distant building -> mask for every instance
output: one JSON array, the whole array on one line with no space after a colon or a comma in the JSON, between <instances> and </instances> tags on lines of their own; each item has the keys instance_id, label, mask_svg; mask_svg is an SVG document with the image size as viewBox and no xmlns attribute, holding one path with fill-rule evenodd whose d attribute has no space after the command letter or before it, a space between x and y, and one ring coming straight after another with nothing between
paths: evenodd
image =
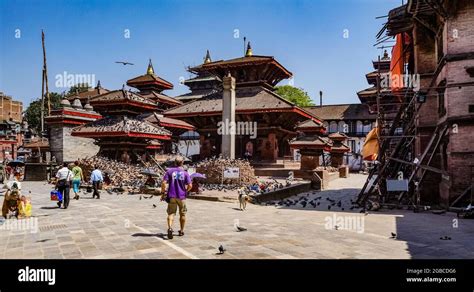
<instances>
[{"instance_id":1,"label":"distant building","mask_svg":"<svg viewBox=\"0 0 474 292\"><path fill-rule=\"evenodd\" d=\"M23 143L22 138L21 127L23 106L22 102L13 100L11 96L8 96L1 92L0 93L0 160L10 159L11 160L16 158L18 147Z\"/></svg>"},{"instance_id":2,"label":"distant building","mask_svg":"<svg viewBox=\"0 0 474 292\"><path fill-rule=\"evenodd\" d=\"M346 153L344 159L344 163L348 165L352 170L358 170L361 165L361 155L360 155L366 136L375 125L376 118L376 114L369 112L369 107L364 104L338 104L336 105L329 105L305 107L307 111L322 119L324 127L327 129L326 134L328 135L339 132L344 134L348 137L346 142L350 149L350 152Z\"/></svg>"}]
</instances>

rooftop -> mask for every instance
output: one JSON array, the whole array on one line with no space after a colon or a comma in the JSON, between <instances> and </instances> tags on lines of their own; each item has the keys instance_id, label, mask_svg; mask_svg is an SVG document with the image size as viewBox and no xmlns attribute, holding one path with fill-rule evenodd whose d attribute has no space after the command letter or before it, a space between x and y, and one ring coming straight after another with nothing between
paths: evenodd
<instances>
[{"instance_id":1,"label":"rooftop","mask_svg":"<svg viewBox=\"0 0 474 292\"><path fill-rule=\"evenodd\" d=\"M171 132L163 128L146 121L124 117L118 117L114 118L107 118L94 121L85 125L74 128L72 132L72 136L79 136L95 138L110 137L132 137L145 138L169 140L171 135Z\"/></svg>"},{"instance_id":2,"label":"rooftop","mask_svg":"<svg viewBox=\"0 0 474 292\"><path fill-rule=\"evenodd\" d=\"M363 104L340 104L338 105L329 105L317 106L305 107L304 109L319 117L324 120L359 120L376 119L376 114L371 114L367 105Z\"/></svg>"}]
</instances>

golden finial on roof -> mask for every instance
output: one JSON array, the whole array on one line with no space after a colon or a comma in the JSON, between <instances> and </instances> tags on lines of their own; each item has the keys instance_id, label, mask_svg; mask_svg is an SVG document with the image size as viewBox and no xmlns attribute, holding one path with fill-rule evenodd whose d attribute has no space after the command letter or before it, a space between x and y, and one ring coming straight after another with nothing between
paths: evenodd
<instances>
[{"instance_id":1,"label":"golden finial on roof","mask_svg":"<svg viewBox=\"0 0 474 292\"><path fill-rule=\"evenodd\" d=\"M387 51L388 50L384 50L384 52L382 60L389 60L390 59Z\"/></svg>"},{"instance_id":2,"label":"golden finial on roof","mask_svg":"<svg viewBox=\"0 0 474 292\"><path fill-rule=\"evenodd\" d=\"M249 57L253 55L253 54L250 42L247 44L247 48L246 52L245 57Z\"/></svg>"},{"instance_id":3,"label":"golden finial on roof","mask_svg":"<svg viewBox=\"0 0 474 292\"><path fill-rule=\"evenodd\" d=\"M211 63L212 61L211 59L209 50L208 49L206 55L204 59L204 64Z\"/></svg>"},{"instance_id":4,"label":"golden finial on roof","mask_svg":"<svg viewBox=\"0 0 474 292\"><path fill-rule=\"evenodd\" d=\"M149 59L149 62L147 70L147 75L154 75L154 70L151 59Z\"/></svg>"}]
</instances>

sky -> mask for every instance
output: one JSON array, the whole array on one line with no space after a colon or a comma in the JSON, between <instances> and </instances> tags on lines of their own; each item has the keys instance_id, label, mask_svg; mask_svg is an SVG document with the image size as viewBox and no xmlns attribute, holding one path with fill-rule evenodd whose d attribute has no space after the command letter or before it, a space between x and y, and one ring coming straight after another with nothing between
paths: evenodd
<instances>
[{"instance_id":1,"label":"sky","mask_svg":"<svg viewBox=\"0 0 474 292\"><path fill-rule=\"evenodd\" d=\"M45 30L49 88L50 92L62 92L68 90L67 78L83 76L95 81L100 80L103 87L109 89L120 89L130 78L145 74L149 58L151 57L156 74L174 84L174 89L164 92L172 97L189 91L180 81L191 76L185 67L201 64L208 48L213 61L241 57L244 53L243 37L250 41L255 55L273 56L294 75L293 81L285 80L278 85L292 84L307 91L315 103L319 104L319 90L323 91L323 104L359 103L356 92L370 86L366 83L365 74L373 70L371 62L383 51L374 47L376 33L382 28L385 18L375 19L380 16L386 16L389 10L400 5L402 0L213 0L192 1L188 0L71 0L67 1L51 0L0 0L0 91L24 102L25 106L41 96L42 64L41 29ZM126 61L135 64L124 66L115 61Z\"/></svg>"}]
</instances>

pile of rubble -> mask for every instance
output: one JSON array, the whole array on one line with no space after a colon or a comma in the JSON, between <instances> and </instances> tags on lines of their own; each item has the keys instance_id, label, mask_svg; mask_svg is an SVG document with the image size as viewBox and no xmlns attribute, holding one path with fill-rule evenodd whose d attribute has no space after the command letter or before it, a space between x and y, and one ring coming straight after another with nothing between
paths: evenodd
<instances>
[{"instance_id":1,"label":"pile of rubble","mask_svg":"<svg viewBox=\"0 0 474 292\"><path fill-rule=\"evenodd\" d=\"M143 186L147 178L147 174L141 174L146 171L157 174L156 180L160 180L163 175L162 171L157 167L144 167L140 165L134 165L121 162L98 156L91 157L79 160L79 165L82 169L86 181L88 181L91 173L94 169L96 164L105 176L107 174L111 181L110 185L114 187L120 187L132 190L136 190Z\"/></svg>"},{"instance_id":2,"label":"pile of rubble","mask_svg":"<svg viewBox=\"0 0 474 292\"><path fill-rule=\"evenodd\" d=\"M207 159L200 162L196 165L196 172L206 175L207 179L206 178L205 183L210 184L239 184L246 185L251 184L256 182L255 172L253 168L247 160L237 159L232 160L223 158L210 158L212 159ZM223 173L225 168L239 168L240 175L240 179L236 178L223 178Z\"/></svg>"}]
</instances>

